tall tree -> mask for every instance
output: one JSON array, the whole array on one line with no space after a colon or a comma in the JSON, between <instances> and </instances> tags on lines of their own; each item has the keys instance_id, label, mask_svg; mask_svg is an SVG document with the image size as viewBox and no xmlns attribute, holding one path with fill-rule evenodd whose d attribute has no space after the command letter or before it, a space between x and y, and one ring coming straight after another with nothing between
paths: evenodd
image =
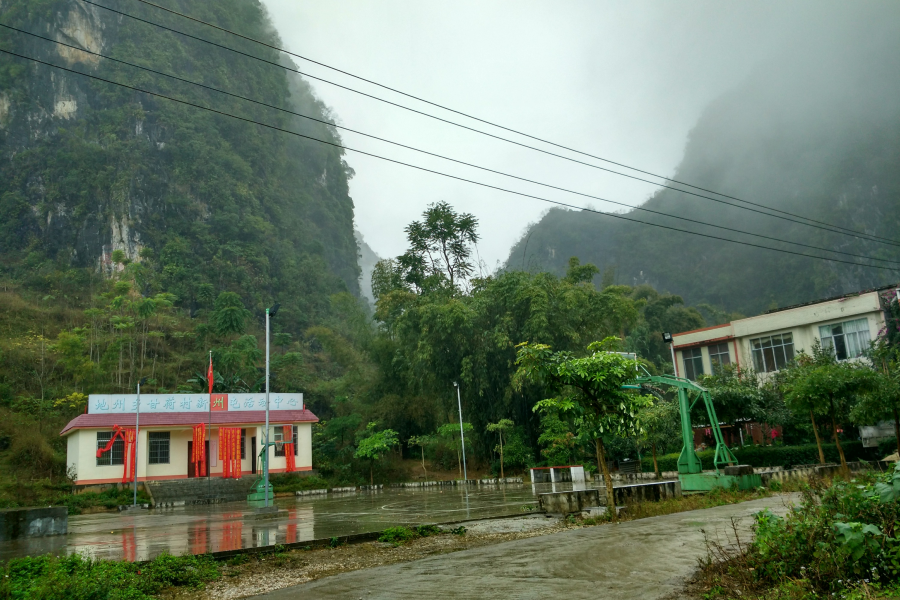
<instances>
[{"instance_id":1,"label":"tall tree","mask_svg":"<svg viewBox=\"0 0 900 600\"><path fill-rule=\"evenodd\" d=\"M446 202L442 201L429 205L424 213L422 221L414 221L405 229L410 246L406 253L397 259L405 273L407 282L421 289L427 286L426 280L436 278L440 280L446 278L452 289L474 273L475 267L471 261L472 247L479 239L476 229L478 222L474 215L466 213L458 213Z\"/></svg>"},{"instance_id":2,"label":"tall tree","mask_svg":"<svg viewBox=\"0 0 900 600\"><path fill-rule=\"evenodd\" d=\"M877 382L873 390L861 397L860 401L851 413L851 419L858 425L873 424L883 420L893 420L898 454L900 454L900 350L886 334L872 344L867 356L872 362L873 368L877 374Z\"/></svg>"},{"instance_id":3,"label":"tall tree","mask_svg":"<svg viewBox=\"0 0 900 600\"><path fill-rule=\"evenodd\" d=\"M572 413L581 438L594 440L598 465L603 474L607 498L607 507L613 520L617 519L612 479L607 463L603 436L629 437L640 433L639 412L651 404L651 398L623 389L623 385L634 378L638 367L638 362L610 349L619 341L611 336L600 342L593 342L588 347L588 356L578 358L568 352L553 352L548 345L524 343L519 346L517 363L519 367L518 374L521 379L542 382L558 394L554 397L541 400L535 406L536 411Z\"/></svg>"},{"instance_id":4,"label":"tall tree","mask_svg":"<svg viewBox=\"0 0 900 600\"><path fill-rule=\"evenodd\" d=\"M370 485L374 485L374 474L373 476L374 463L382 459L385 454L393 447L400 443L397 434L393 429L387 429L380 431L376 431L377 427L377 422L370 422L364 434L367 436L360 440L355 453L355 457L365 459L369 462L370 472Z\"/></svg>"},{"instance_id":5,"label":"tall tree","mask_svg":"<svg viewBox=\"0 0 900 600\"><path fill-rule=\"evenodd\" d=\"M817 339L813 346L811 355L802 353L796 358L792 367L785 369L779 380L788 406L799 413L809 413L818 446L821 464L825 462L821 441L815 421L816 414L825 416L831 422L833 438L839 452L842 469L847 470L846 460L838 435L838 422L849 419L849 412L860 396L875 391L878 382L876 375L867 365L849 361L837 361L830 349L822 348Z\"/></svg>"},{"instance_id":6,"label":"tall tree","mask_svg":"<svg viewBox=\"0 0 900 600\"><path fill-rule=\"evenodd\" d=\"M496 432L499 437L499 445L495 448L499 449L500 459L500 474L501 478L505 478L504 469L503 447L504 443L503 436L504 432L507 432L513 428L514 422L509 419L501 419L497 422L488 424L486 429L490 432Z\"/></svg>"}]
</instances>

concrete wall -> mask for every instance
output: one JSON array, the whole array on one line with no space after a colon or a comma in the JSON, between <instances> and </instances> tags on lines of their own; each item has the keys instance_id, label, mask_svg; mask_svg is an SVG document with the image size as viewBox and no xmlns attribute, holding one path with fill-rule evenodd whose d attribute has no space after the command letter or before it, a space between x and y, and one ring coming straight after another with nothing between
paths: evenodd
<instances>
[{"instance_id":1,"label":"concrete wall","mask_svg":"<svg viewBox=\"0 0 900 600\"><path fill-rule=\"evenodd\" d=\"M589 489L587 490L569 491L539 494L539 501L541 509L547 513L560 514L566 514L577 513L589 508L601 506L600 492L596 489Z\"/></svg>"},{"instance_id":2,"label":"concrete wall","mask_svg":"<svg viewBox=\"0 0 900 600\"><path fill-rule=\"evenodd\" d=\"M68 511L67 507L29 507L31 508L0 509L0 542L8 541L21 538L50 536L67 534L67 523Z\"/></svg>"}]
</instances>

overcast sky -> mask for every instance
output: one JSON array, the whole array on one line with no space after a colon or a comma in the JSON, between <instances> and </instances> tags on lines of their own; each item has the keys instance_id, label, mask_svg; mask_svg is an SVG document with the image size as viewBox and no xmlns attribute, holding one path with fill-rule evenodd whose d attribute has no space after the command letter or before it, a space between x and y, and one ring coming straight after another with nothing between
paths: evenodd
<instances>
[{"instance_id":1,"label":"overcast sky","mask_svg":"<svg viewBox=\"0 0 900 600\"><path fill-rule=\"evenodd\" d=\"M688 134L705 105L737 84L755 68L804 41L827 36L853 6L818 2L622 1L561 1L263 0L287 49L375 81L509 127L600 156L669 176L680 161ZM474 213L480 221L479 255L492 271L527 227L549 208L545 203L478 187L348 152L347 161L357 173L350 186L356 209L356 225L372 248L384 258L405 251L404 227L433 202L446 200L460 211ZM331 107L340 124L423 149L631 205L639 204L654 192L654 188L468 132L314 81L315 92ZM349 146L484 182L574 204L619 211L623 207L528 185L344 133L343 140ZM303 71L494 133L515 136L417 102L295 58Z\"/></svg>"}]
</instances>

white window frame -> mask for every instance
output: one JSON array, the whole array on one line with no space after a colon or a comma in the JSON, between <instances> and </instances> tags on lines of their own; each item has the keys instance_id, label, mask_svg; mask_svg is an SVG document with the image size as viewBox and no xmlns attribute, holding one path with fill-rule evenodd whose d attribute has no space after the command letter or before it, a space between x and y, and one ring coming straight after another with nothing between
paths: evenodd
<instances>
[{"instance_id":1,"label":"white window frame","mask_svg":"<svg viewBox=\"0 0 900 600\"><path fill-rule=\"evenodd\" d=\"M861 357L871 342L868 318L863 317L840 322L819 326L819 334L822 347L833 350L838 361L849 360ZM839 338L845 354L842 359L839 355L839 351L834 338ZM841 333L835 333L834 328L841 328ZM851 350L852 346L856 350Z\"/></svg>"},{"instance_id":2,"label":"white window frame","mask_svg":"<svg viewBox=\"0 0 900 600\"><path fill-rule=\"evenodd\" d=\"M786 366L793 360L795 355L793 333L789 331L754 338L749 341L750 350L755 371L762 373L770 373L775 372ZM771 350L773 366L775 368L770 368L766 359L766 350ZM789 335L790 341L785 343L784 337ZM779 368L779 354L783 362ZM764 345L767 341L769 345Z\"/></svg>"},{"instance_id":3,"label":"white window frame","mask_svg":"<svg viewBox=\"0 0 900 600\"><path fill-rule=\"evenodd\" d=\"M695 380L700 376L704 375L702 355L702 349L699 347L688 348L682 349L682 358L685 370L684 377L691 380ZM689 375L688 361L691 361L691 369L693 377ZM689 351L691 353L691 357L686 356ZM697 365L699 365L699 370L697 369ZM694 355L696 351L697 355Z\"/></svg>"},{"instance_id":4,"label":"white window frame","mask_svg":"<svg viewBox=\"0 0 900 600\"><path fill-rule=\"evenodd\" d=\"M109 451L96 458L96 466L120 466L124 465L124 441L120 438L115 441ZM97 450L103 449L109 441L115 435L115 431L97 431ZM101 439L102 435L105 439ZM113 460L115 456L116 460Z\"/></svg>"},{"instance_id":5,"label":"white window frame","mask_svg":"<svg viewBox=\"0 0 900 600\"><path fill-rule=\"evenodd\" d=\"M719 342L715 344L710 344L707 348L712 372L715 374L723 367L731 364L730 349L729 343L727 342ZM713 349L721 350L722 345L726 350L723 352L712 353ZM724 363L715 359L724 356L726 360Z\"/></svg>"},{"instance_id":6,"label":"white window frame","mask_svg":"<svg viewBox=\"0 0 900 600\"><path fill-rule=\"evenodd\" d=\"M148 464L170 464L171 460L171 432L167 431L150 431L148 434ZM160 447L164 445L165 460L161 460L160 455L164 449ZM165 434L169 437L160 437L156 439L159 434ZM156 456L154 456L154 447L156 447Z\"/></svg>"}]
</instances>

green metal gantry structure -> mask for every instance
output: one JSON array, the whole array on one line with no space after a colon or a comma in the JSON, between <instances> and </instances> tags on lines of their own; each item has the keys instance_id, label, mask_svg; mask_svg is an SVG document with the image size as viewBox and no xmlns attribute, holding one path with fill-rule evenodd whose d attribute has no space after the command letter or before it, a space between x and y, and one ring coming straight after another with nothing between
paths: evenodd
<instances>
[{"instance_id":1,"label":"green metal gantry structure","mask_svg":"<svg viewBox=\"0 0 900 600\"><path fill-rule=\"evenodd\" d=\"M683 447L677 463L679 476L683 492L703 492L718 488L737 488L742 490L753 489L762 485L761 477L753 472L751 467L738 464L737 459L725 443L708 390L690 380L670 375L652 376L644 370L645 375L637 377L625 387L645 389L662 388L675 389L677 393L683 442ZM710 426L716 445L712 471L704 472L700 458L695 452L691 416L691 409L702 400L709 419Z\"/></svg>"}]
</instances>

